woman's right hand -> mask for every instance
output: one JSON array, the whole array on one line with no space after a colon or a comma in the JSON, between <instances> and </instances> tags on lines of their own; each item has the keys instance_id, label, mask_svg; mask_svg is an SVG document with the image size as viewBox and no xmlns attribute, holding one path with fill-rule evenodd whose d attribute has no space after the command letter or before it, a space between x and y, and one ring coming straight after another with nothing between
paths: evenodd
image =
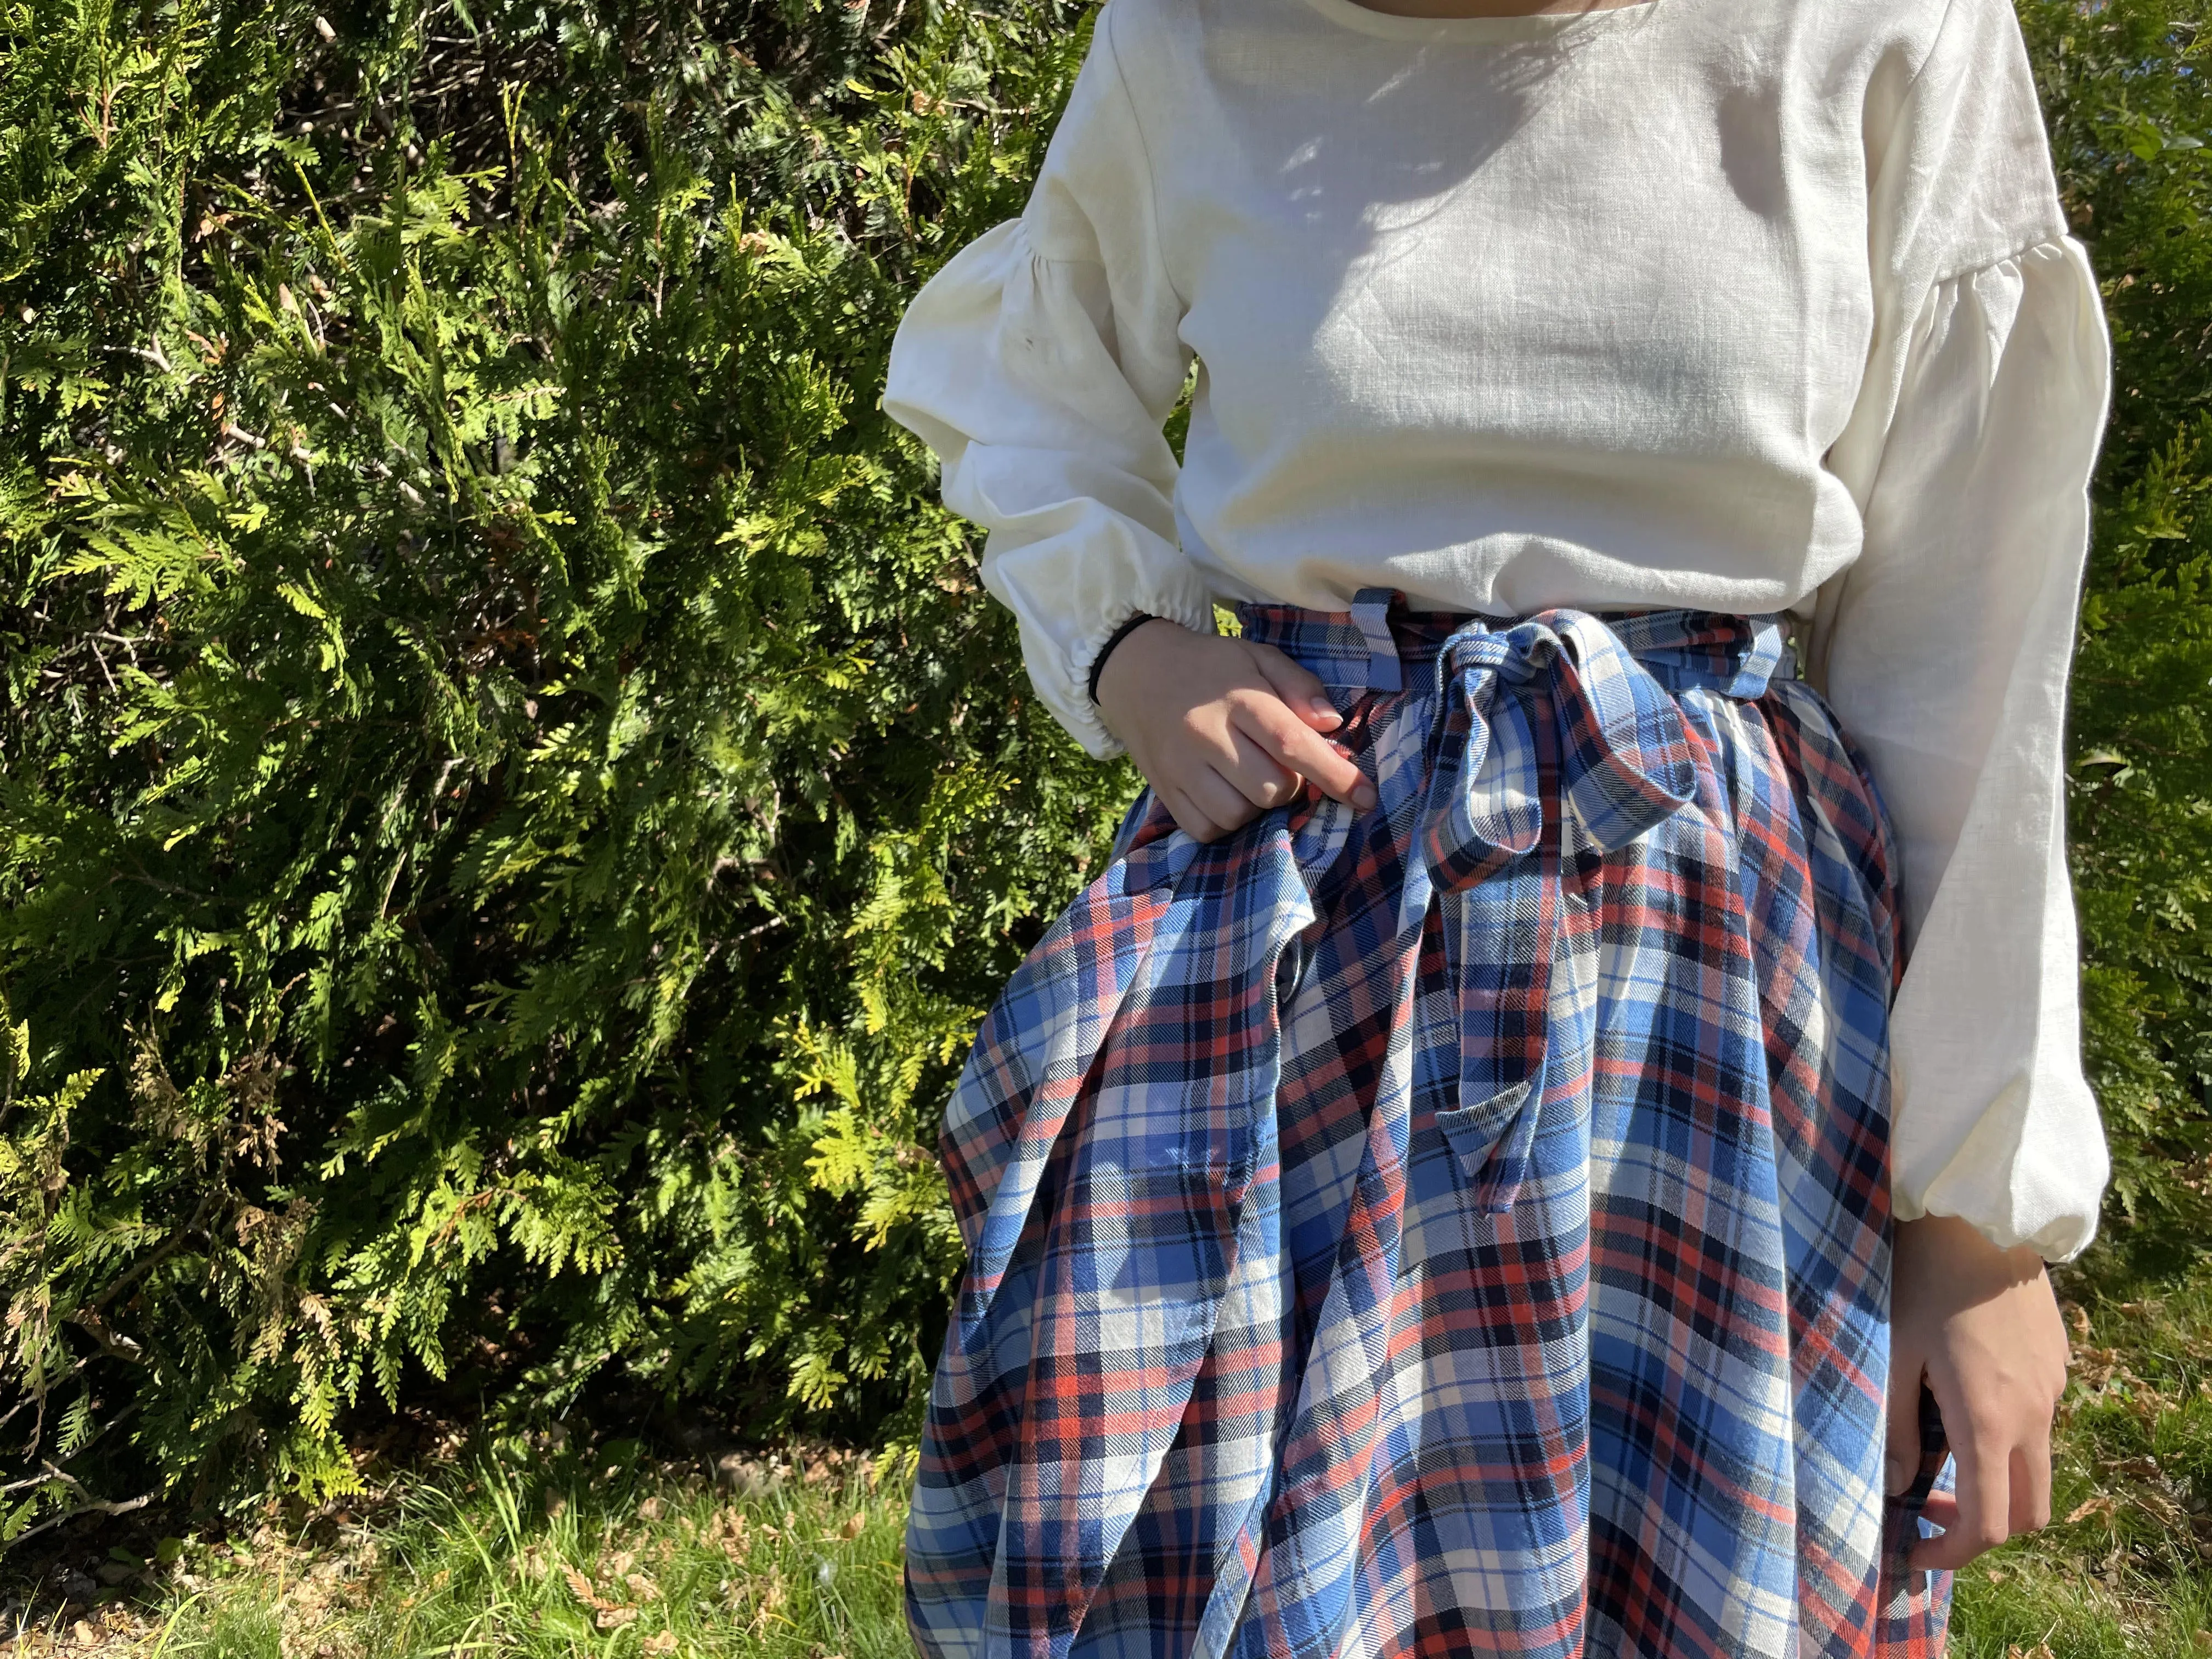
<instances>
[{"instance_id":1,"label":"woman's right hand","mask_svg":"<svg viewBox=\"0 0 2212 1659\"><path fill-rule=\"evenodd\" d=\"M1376 805L1376 791L1342 749L1323 735L1342 725L1321 680L1276 647L1235 638L1196 634L1170 620L1152 619L1125 635L1108 657L1097 680L1101 714L1179 826L1196 842L1212 842L1297 794L1310 781L1329 796L1364 811Z\"/></svg>"}]
</instances>

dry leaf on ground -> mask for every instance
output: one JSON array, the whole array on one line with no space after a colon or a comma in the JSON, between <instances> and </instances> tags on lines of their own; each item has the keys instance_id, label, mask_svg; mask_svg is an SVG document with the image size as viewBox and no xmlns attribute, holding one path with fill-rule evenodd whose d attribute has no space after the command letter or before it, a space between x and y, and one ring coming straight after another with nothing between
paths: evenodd
<instances>
[{"instance_id":1,"label":"dry leaf on ground","mask_svg":"<svg viewBox=\"0 0 2212 1659\"><path fill-rule=\"evenodd\" d=\"M600 1628L615 1627L608 1623L608 1616L618 1613L626 1616L616 1620L616 1624L624 1623L636 1616L636 1609L605 1599L598 1595L591 1580L580 1571L572 1566L563 1568L564 1577L570 1589L579 1600L599 1615L598 1621Z\"/></svg>"}]
</instances>

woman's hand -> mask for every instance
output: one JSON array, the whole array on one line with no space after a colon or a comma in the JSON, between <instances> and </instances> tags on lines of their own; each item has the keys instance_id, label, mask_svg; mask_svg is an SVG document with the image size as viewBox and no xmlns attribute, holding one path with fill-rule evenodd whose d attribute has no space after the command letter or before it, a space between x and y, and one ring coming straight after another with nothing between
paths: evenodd
<instances>
[{"instance_id":1,"label":"woman's hand","mask_svg":"<svg viewBox=\"0 0 2212 1659\"><path fill-rule=\"evenodd\" d=\"M1103 715L1180 828L1199 842L1212 842L1297 793L1309 780L1326 793L1364 811L1376 805L1376 792L1342 750L1322 735L1343 724L1320 679L1272 646L1194 633L1167 619L1153 619L1125 635L1109 656L1098 677L1097 699Z\"/></svg>"},{"instance_id":2,"label":"woman's hand","mask_svg":"<svg viewBox=\"0 0 2212 1659\"><path fill-rule=\"evenodd\" d=\"M1917 1401L1923 1376L1940 1408L1957 1473L1955 1495L1930 1494L1922 1513L1943 1535L1917 1542L1909 1559L1917 1570L1954 1570L2009 1538L2047 1525L2051 1511L2051 1434L2054 1413L2066 1382L2067 1336L2043 1262L2033 1249L2001 1249L1962 1220L1932 1216L1898 1224L1895 1243L1887 1488L1893 1497L1910 1486L1920 1462Z\"/></svg>"}]
</instances>

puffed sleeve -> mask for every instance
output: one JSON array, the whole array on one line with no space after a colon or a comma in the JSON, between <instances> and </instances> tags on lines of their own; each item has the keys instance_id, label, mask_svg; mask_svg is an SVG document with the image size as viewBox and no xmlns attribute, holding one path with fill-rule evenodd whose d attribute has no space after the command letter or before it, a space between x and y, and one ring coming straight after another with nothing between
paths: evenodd
<instances>
[{"instance_id":1,"label":"puffed sleeve","mask_svg":"<svg viewBox=\"0 0 2212 1659\"><path fill-rule=\"evenodd\" d=\"M1018 615L1025 665L1038 696L1090 753L1103 758L1121 750L1087 694L1092 659L1121 623L1142 611L1212 632L1210 589L1178 547L1172 500L1177 465L1161 428L1178 397L1192 356L1177 335L1183 308L1160 249L1150 161L1113 45L1114 6L1105 6L1024 212L967 244L912 300L894 336L882 403L886 413L921 437L940 459L944 504L987 529L981 574L987 589Z\"/></svg>"},{"instance_id":2,"label":"puffed sleeve","mask_svg":"<svg viewBox=\"0 0 2212 1659\"><path fill-rule=\"evenodd\" d=\"M2064 228L2026 53L2008 0L1953 0L1941 34L1903 97L1886 147L1874 147L1871 241L1879 320L1853 423L1830 457L1862 504L1863 552L1820 597L1817 648L1830 701L1865 755L1898 833L1908 959L1892 1016L1893 1205L1900 1219L1930 1213L1960 1216L1999 1244L2030 1243L2050 1260L2071 1258L2093 1237L2109 1164L2099 1112L2081 1066L2077 930L2064 847L2063 786L2066 686L2088 534L2087 485L2107 408L2110 344L2087 254Z\"/></svg>"}]
</instances>

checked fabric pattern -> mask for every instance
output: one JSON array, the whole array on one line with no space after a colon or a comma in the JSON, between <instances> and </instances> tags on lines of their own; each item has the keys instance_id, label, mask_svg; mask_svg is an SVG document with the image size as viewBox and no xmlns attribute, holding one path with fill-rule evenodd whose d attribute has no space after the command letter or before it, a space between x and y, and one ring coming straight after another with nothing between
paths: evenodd
<instances>
[{"instance_id":1,"label":"checked fabric pattern","mask_svg":"<svg viewBox=\"0 0 2212 1659\"><path fill-rule=\"evenodd\" d=\"M1204 848L1141 797L1109 866L1039 943L985 1022L948 1112L941 1149L971 1260L933 1383L907 1544L908 1618L931 1659L1364 1659L1418 1655L1917 1656L1941 1652L1948 1577L1904 1574L1899 1553L1918 1516L1881 1496L1888 1277L1886 1013L1899 964L1894 893L1880 802L1820 698L1793 676L1778 620L1676 611L1611 618L1559 610L1507 624L1412 612L1370 592L1346 615L1248 605L1243 627L1322 675L1381 800L1369 813L1309 796ZM1921 1489L1942 1464L1935 1423Z\"/></svg>"}]
</instances>

